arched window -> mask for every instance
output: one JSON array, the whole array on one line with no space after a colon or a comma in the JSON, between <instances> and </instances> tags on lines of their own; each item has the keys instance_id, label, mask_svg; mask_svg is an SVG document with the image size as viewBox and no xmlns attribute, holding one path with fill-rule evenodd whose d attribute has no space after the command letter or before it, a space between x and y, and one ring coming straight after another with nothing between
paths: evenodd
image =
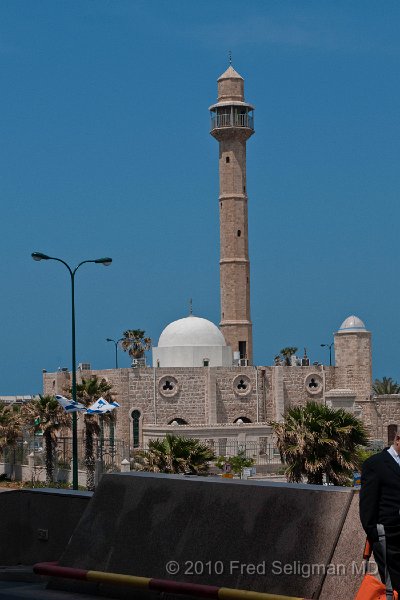
<instances>
[{"instance_id":1,"label":"arched window","mask_svg":"<svg viewBox=\"0 0 400 600\"><path fill-rule=\"evenodd\" d=\"M140 426L139 428L141 412L137 410L133 410L131 414L132 420L132 444L133 448L138 448L140 445Z\"/></svg>"},{"instance_id":2,"label":"arched window","mask_svg":"<svg viewBox=\"0 0 400 600\"><path fill-rule=\"evenodd\" d=\"M397 424L390 424L387 429L388 441L388 445L392 445L395 437L397 433L398 429Z\"/></svg>"},{"instance_id":3,"label":"arched window","mask_svg":"<svg viewBox=\"0 0 400 600\"><path fill-rule=\"evenodd\" d=\"M248 417L242 416L234 420L234 423L240 424L245 423L250 423L252 422Z\"/></svg>"},{"instance_id":4,"label":"arched window","mask_svg":"<svg viewBox=\"0 0 400 600\"><path fill-rule=\"evenodd\" d=\"M188 424L187 421L181 418L175 418L168 423L170 425L184 425Z\"/></svg>"}]
</instances>

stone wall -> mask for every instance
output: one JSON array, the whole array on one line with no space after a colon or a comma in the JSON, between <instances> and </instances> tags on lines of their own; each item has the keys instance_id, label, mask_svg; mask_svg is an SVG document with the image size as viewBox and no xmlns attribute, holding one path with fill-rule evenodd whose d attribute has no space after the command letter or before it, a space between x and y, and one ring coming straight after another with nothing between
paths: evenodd
<instances>
[{"instance_id":1,"label":"stone wall","mask_svg":"<svg viewBox=\"0 0 400 600\"><path fill-rule=\"evenodd\" d=\"M253 367L232 367L224 369L216 369L217 420L218 423L232 423L240 417L245 417L254 423L257 419L257 387L256 378L257 370Z\"/></svg>"},{"instance_id":2,"label":"stone wall","mask_svg":"<svg viewBox=\"0 0 400 600\"><path fill-rule=\"evenodd\" d=\"M336 370L336 388L348 388L356 391L356 401L361 401L369 399L371 393L372 383L372 365L371 342L371 336L370 332L364 331L352 332L338 332L334 338L335 348Z\"/></svg>"},{"instance_id":3,"label":"stone wall","mask_svg":"<svg viewBox=\"0 0 400 600\"><path fill-rule=\"evenodd\" d=\"M397 425L398 431L400 431L400 394L394 394L392 395L385 395L373 397L367 401L361 402L357 405L361 408L361 417L367 429L370 438L384 441L385 445L391 444L393 440L388 440L388 429L390 425Z\"/></svg>"},{"instance_id":4,"label":"stone wall","mask_svg":"<svg viewBox=\"0 0 400 600\"><path fill-rule=\"evenodd\" d=\"M387 426L400 421L400 396L385 397L377 402L364 398L365 391L370 384L364 371L354 373L353 366L331 367L318 365L306 367L293 366L255 367L132 368L77 372L78 381L93 374L105 379L113 385L114 398L121 404L116 413L117 419L115 437L130 444L132 440L132 410L140 411L140 431L142 437L143 429L153 425L165 427L165 431L169 431L171 422L181 419L191 426L232 425L239 417L257 424L281 418L284 411L291 407L304 404L309 400L324 402L325 392L346 385L356 393L356 403L372 439L387 439ZM45 394L66 393L65 388L71 386L70 372L44 373L43 389ZM83 418L78 418L79 430L83 428ZM362 351L367 353L367 345Z\"/></svg>"}]
</instances>

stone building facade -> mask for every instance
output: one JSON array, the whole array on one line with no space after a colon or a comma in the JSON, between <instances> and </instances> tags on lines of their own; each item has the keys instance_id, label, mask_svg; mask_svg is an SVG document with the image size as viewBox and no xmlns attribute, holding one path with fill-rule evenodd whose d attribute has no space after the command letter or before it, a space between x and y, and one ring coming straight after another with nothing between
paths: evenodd
<instances>
[{"instance_id":1,"label":"stone building facade","mask_svg":"<svg viewBox=\"0 0 400 600\"><path fill-rule=\"evenodd\" d=\"M303 405L310 399L335 407L350 410L362 418L372 439L381 440L386 443L400 421L400 396L372 398L372 362L371 335L361 320L353 315L347 318L334 336L335 366L310 365L308 360L292 360L292 366L252 366L252 327L250 315L250 265L248 247L246 168L246 141L254 133L253 106L244 101L244 79L231 67L218 80L218 102L211 107L211 134L219 143L220 192L219 196L221 313L220 330L211 322L192 315L169 324L162 333L158 345L153 350L153 367L146 367L78 372L78 378L96 375L112 384L115 398L120 404L117 413L116 437L133 447L146 446L149 440L171 432L206 440L221 452L228 442L267 444L273 443L270 421L282 419L285 410L296 405ZM44 374L44 394L64 393L71 383L69 371Z\"/></svg>"},{"instance_id":2,"label":"stone building facade","mask_svg":"<svg viewBox=\"0 0 400 600\"><path fill-rule=\"evenodd\" d=\"M346 319L334 338L337 366L314 365L304 366L245 366L237 365L229 367L142 367L78 372L78 380L95 375L108 381L113 387L115 398L120 404L117 414L116 437L126 442L131 448L146 446L149 440L169 432L205 440L216 448L222 449L226 443L252 443L273 445L272 429L268 424L271 420L281 420L286 409L298 405L303 405L310 399L338 408L344 408L360 416L365 424L372 440L382 440L385 444L400 420L400 395L375 397L371 395L372 384L371 365L371 336L360 319L354 316ZM55 373L44 373L44 394L64 393L70 385L70 372L64 371ZM187 317L187 326L191 327L191 318Z\"/></svg>"}]
</instances>

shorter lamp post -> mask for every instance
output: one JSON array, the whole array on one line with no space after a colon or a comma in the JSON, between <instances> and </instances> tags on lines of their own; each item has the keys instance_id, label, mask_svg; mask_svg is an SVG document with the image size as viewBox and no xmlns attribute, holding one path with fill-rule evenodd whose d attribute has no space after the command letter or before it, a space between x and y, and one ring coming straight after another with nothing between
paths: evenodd
<instances>
[{"instance_id":1,"label":"shorter lamp post","mask_svg":"<svg viewBox=\"0 0 400 600\"><path fill-rule=\"evenodd\" d=\"M333 342L329 344L321 344L320 343L321 347L325 347L329 348L329 366L332 366L332 347L334 344L334 342Z\"/></svg>"},{"instance_id":2,"label":"shorter lamp post","mask_svg":"<svg viewBox=\"0 0 400 600\"><path fill-rule=\"evenodd\" d=\"M109 342L113 342L115 345L115 368L118 369L118 356L117 354L118 344L121 340L122 339L116 340L115 340L111 338L107 338L106 341Z\"/></svg>"},{"instance_id":3,"label":"shorter lamp post","mask_svg":"<svg viewBox=\"0 0 400 600\"><path fill-rule=\"evenodd\" d=\"M76 401L76 352L75 329L75 275L80 266L87 263L103 264L104 266L108 266L112 263L112 259L108 257L90 260L85 260L81 262L73 269L63 260L59 258L53 257L34 251L31 255L34 261L49 260L54 260L63 264L67 269L70 275L71 283L71 292L72 336L72 400ZM77 413L73 411L72 416L72 464L73 486L74 491L78 489L78 450Z\"/></svg>"}]
</instances>

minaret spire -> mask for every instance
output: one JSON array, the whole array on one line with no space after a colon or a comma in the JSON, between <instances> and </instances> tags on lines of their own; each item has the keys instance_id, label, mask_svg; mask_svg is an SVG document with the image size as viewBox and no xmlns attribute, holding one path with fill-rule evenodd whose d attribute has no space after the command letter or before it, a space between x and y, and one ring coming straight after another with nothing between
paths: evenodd
<instances>
[{"instance_id":1,"label":"minaret spire","mask_svg":"<svg viewBox=\"0 0 400 600\"><path fill-rule=\"evenodd\" d=\"M244 80L231 65L231 53L229 52L230 67L218 78L218 102L210 107L211 115L211 134L219 143L219 165L220 187L219 203L220 211L220 275L221 297L221 318L220 327L228 345L232 347L233 352L239 353L241 361L252 363L252 326L250 314L250 264L248 250L248 219L246 179L246 141L254 133L253 120L253 106L245 102L244 93Z\"/></svg>"}]
</instances>

